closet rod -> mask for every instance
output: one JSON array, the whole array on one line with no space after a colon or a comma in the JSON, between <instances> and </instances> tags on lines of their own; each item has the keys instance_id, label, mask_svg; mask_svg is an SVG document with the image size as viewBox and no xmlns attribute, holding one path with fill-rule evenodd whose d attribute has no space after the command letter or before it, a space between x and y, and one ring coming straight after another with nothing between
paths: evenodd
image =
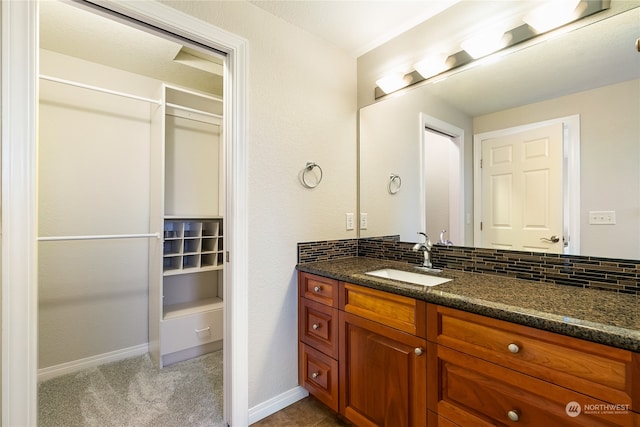
<instances>
[{"instance_id":1,"label":"closet rod","mask_svg":"<svg viewBox=\"0 0 640 427\"><path fill-rule=\"evenodd\" d=\"M169 107L189 112L197 113L203 115L222 119L223 117L224 116L192 108L186 107L181 105L170 103L166 103L166 106Z\"/></svg>"},{"instance_id":2,"label":"closet rod","mask_svg":"<svg viewBox=\"0 0 640 427\"><path fill-rule=\"evenodd\" d=\"M62 236L58 236L38 237L38 241L59 241L82 240L93 240L116 239L145 238L160 238L160 233L150 233L148 234L124 234L102 235L94 235Z\"/></svg>"},{"instance_id":3,"label":"closet rod","mask_svg":"<svg viewBox=\"0 0 640 427\"><path fill-rule=\"evenodd\" d=\"M68 80L58 78L41 74L39 77L42 79L64 84L96 91L114 95L128 98L160 105L162 101L154 99L151 99L135 95L94 86Z\"/></svg>"}]
</instances>

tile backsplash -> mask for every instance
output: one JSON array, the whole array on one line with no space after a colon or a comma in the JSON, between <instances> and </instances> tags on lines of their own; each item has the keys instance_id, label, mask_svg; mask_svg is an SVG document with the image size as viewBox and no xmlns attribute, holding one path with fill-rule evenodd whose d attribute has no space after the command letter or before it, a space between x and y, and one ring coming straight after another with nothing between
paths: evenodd
<instances>
[{"instance_id":1,"label":"tile backsplash","mask_svg":"<svg viewBox=\"0 0 640 427\"><path fill-rule=\"evenodd\" d=\"M538 281L640 295L640 261L568 255L547 254L466 247L448 247L435 245L432 250L432 260L434 267L486 274L495 274L527 280ZM412 251L412 243L400 242L397 236L388 236L383 238L353 239L298 243L298 263L314 262L356 256L385 259L416 264L422 263L422 253Z\"/></svg>"}]
</instances>

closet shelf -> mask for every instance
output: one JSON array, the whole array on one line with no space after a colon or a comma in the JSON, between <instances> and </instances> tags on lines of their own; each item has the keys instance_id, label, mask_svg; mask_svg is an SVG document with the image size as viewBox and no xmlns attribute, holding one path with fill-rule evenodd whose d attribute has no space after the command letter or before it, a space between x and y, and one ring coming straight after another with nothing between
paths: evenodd
<instances>
[{"instance_id":1,"label":"closet shelf","mask_svg":"<svg viewBox=\"0 0 640 427\"><path fill-rule=\"evenodd\" d=\"M195 267L183 267L182 269L168 270L164 271L163 274L164 276L168 276L184 274L200 272L220 270L223 270L223 265L215 265L217 266Z\"/></svg>"},{"instance_id":2,"label":"closet shelf","mask_svg":"<svg viewBox=\"0 0 640 427\"><path fill-rule=\"evenodd\" d=\"M217 215L165 215L164 218L166 220L210 220L223 219L223 216Z\"/></svg>"},{"instance_id":3,"label":"closet shelf","mask_svg":"<svg viewBox=\"0 0 640 427\"><path fill-rule=\"evenodd\" d=\"M222 309L224 305L222 298L213 297L190 302L186 303L182 303L164 306L164 320L166 320L188 315L195 314L218 309Z\"/></svg>"}]
</instances>

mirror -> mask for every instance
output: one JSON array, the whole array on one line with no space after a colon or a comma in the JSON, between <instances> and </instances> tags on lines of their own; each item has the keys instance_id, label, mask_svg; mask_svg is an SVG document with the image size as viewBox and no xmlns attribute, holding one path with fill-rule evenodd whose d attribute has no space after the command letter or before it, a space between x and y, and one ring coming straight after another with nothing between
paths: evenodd
<instances>
[{"instance_id":1,"label":"mirror","mask_svg":"<svg viewBox=\"0 0 640 427\"><path fill-rule=\"evenodd\" d=\"M416 232L426 229L433 243L439 240L439 229L458 230L457 236L445 238L460 246L473 246L474 226L479 220L473 212L474 168L473 135L566 117L579 115L580 149L574 170L579 167L579 203L572 221L581 247L572 254L640 260L640 54L635 48L640 10L636 3L632 9L614 14L563 34L478 63L450 75L386 97L360 110L360 174L359 191L360 213L367 213L367 227L360 231L360 237L399 235L402 241L417 241ZM430 119L453 126L462 133L449 152L449 158L437 158L439 165L449 165L449 171L428 175L435 168L424 169L425 144L424 129ZM429 211L432 206L442 209L443 201L429 204L430 194L420 182L425 179L437 187L451 186L443 177L452 174L457 164L460 168L458 194L449 187L450 224L429 224L429 219L439 216ZM615 225L593 224L593 214L602 211L615 213ZM388 180L392 173L401 177L403 186L394 195L388 191Z\"/></svg>"}]
</instances>

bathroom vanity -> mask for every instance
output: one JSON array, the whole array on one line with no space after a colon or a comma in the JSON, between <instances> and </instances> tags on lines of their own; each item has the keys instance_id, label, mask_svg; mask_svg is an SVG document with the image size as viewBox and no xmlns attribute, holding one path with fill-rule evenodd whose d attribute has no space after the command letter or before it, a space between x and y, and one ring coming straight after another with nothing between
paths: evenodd
<instances>
[{"instance_id":1,"label":"bathroom vanity","mask_svg":"<svg viewBox=\"0 0 640 427\"><path fill-rule=\"evenodd\" d=\"M453 280L431 287L365 274L371 271L387 268L416 272L415 267L406 263L354 256L339 260L298 264L299 306L299 382L314 396L358 426L488 426L493 425L640 426L640 311L635 296L485 275L446 270L441 275Z\"/></svg>"}]
</instances>

